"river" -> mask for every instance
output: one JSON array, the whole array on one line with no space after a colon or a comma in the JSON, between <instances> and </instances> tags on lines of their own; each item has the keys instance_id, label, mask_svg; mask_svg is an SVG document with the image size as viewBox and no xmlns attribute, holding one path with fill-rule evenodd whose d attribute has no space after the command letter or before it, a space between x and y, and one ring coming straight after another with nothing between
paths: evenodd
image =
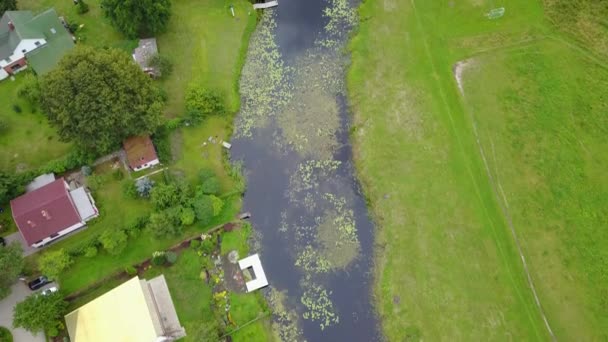
<instances>
[{"instance_id":1,"label":"river","mask_svg":"<svg viewBox=\"0 0 608 342\"><path fill-rule=\"evenodd\" d=\"M265 292L274 311L275 327L283 340L332 341L380 341L377 319L372 306L373 227L352 164L352 150L349 141L349 116L346 105L344 80L348 57L344 52L349 33L357 22L355 5L345 0L282 0L278 7L264 12L252 36L240 83L242 101L241 110L236 119L231 154L232 162L241 162L247 179L247 190L244 197L243 210L251 212L255 236L252 246L259 253L271 287Z\"/></svg>"}]
</instances>

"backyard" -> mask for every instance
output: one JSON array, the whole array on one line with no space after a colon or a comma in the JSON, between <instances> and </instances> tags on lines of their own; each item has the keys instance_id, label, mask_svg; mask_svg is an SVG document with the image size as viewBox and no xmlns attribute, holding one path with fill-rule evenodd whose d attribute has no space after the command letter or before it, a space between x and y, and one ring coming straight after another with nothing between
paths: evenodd
<instances>
[{"instance_id":1,"label":"backyard","mask_svg":"<svg viewBox=\"0 0 608 342\"><path fill-rule=\"evenodd\" d=\"M598 64L593 52L563 36L545 21L542 2L520 0L498 5L490 1L438 3L414 1L365 2L359 13L364 20L351 45L353 63L348 77L351 105L355 114L353 132L357 168L379 226L376 238L376 296L385 334L391 341L410 338L438 339L449 335L456 340L537 339L590 340L605 339L608 325L600 305L606 302L606 257L601 246L607 244L608 238L604 231L607 184L601 174L607 163L600 151L606 150L605 102L600 97L606 90L606 66ZM504 6L504 16L491 19L490 10Z\"/></svg>"},{"instance_id":2,"label":"backyard","mask_svg":"<svg viewBox=\"0 0 608 342\"><path fill-rule=\"evenodd\" d=\"M248 1L229 2L214 0L196 2L177 0L172 2L172 17L166 32L157 36L160 53L166 56L173 62L174 68L170 76L157 82L166 92L168 101L165 112L168 119L184 115L184 93L189 83L195 83L204 88L219 91L224 97L227 114L208 118L202 124L179 128L173 131L170 137L172 160L167 163L170 173L187 178L195 186L200 169L212 169L217 176L221 186L220 196L224 203L222 211L208 223L187 226L179 236L157 238L145 230L128 238L126 248L118 255L112 255L100 248L94 256L74 256L74 263L59 275L59 283L66 294L82 293L75 304L81 304L116 286L120 279L112 279L113 275L124 272L125 267L137 264L151 257L153 252L166 249L189 237L194 237L211 228L233 220L240 209L240 195L243 185L235 177L239 170L231 171L219 140L229 138L232 132L232 118L239 106L237 87L240 70L246 52L248 36L255 27L256 15ZM143 217L149 216L153 209L148 200L129 197L124 193L124 184L130 178L123 170L100 165L87 180L100 213L99 217L89 223L88 227L52 245L43 251L29 257L28 263L33 264L46 253L63 249L69 252L80 249L108 229L124 229ZM3 101L0 105L0 118L6 119L11 130L0 138L0 168L5 169L34 169L63 156L70 150L70 145L59 141L41 112L31 113L31 106L20 99L13 102ZM19 1L19 8L32 10L37 13L53 6L69 22L81 25L76 34L79 43L99 47L117 47L131 53L138 41L126 39L112 27L101 11L98 0L87 1L91 11L80 16L71 1L46 0L42 1ZM167 278L175 278L174 287L192 286L189 295L200 299L194 318L187 300L178 305L178 313L188 328L196 320L210 318L203 313L211 311L210 300L205 300L210 293L199 277L200 267L191 260L197 256L193 251L186 251L175 267L167 270ZM261 296L253 294L234 296L234 321L243 323L252 319L265 310ZM250 334L264 336L265 323L261 321L247 327L233 336L238 340L249 340ZM22 75L17 75L15 82L7 81L0 83L0 98L17 99L16 90ZM188 277L183 274L192 271L195 265L196 269L192 275L197 282L188 284ZM164 182L163 172L152 177L157 184ZM235 6L236 17L232 17L229 10L231 4ZM19 105L23 113L15 112L14 105ZM213 142L208 141L209 136L215 138ZM94 285L89 294L86 289ZM6 210L2 215L10 217Z\"/></svg>"}]
</instances>

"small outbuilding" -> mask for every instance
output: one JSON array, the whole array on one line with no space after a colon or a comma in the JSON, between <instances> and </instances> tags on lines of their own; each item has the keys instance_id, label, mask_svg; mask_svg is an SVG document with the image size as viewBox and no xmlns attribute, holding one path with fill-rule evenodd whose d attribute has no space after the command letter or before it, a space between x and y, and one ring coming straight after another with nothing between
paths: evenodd
<instances>
[{"instance_id":1,"label":"small outbuilding","mask_svg":"<svg viewBox=\"0 0 608 342\"><path fill-rule=\"evenodd\" d=\"M251 292L267 286L268 282L264 271L262 267L261 261L258 254L254 254L238 261L240 269L244 270L252 267L255 278L245 284L247 289L247 292Z\"/></svg>"},{"instance_id":2,"label":"small outbuilding","mask_svg":"<svg viewBox=\"0 0 608 342\"><path fill-rule=\"evenodd\" d=\"M138 46L134 51L132 55L134 59L143 71L152 77L160 77L160 70L150 65L150 61L152 57L158 54L158 50L157 43L155 38L149 38L147 39L140 39Z\"/></svg>"},{"instance_id":3,"label":"small outbuilding","mask_svg":"<svg viewBox=\"0 0 608 342\"><path fill-rule=\"evenodd\" d=\"M139 171L160 164L157 154L150 136L135 136L127 139L123 142L123 147L125 151L129 167L134 171Z\"/></svg>"}]
</instances>

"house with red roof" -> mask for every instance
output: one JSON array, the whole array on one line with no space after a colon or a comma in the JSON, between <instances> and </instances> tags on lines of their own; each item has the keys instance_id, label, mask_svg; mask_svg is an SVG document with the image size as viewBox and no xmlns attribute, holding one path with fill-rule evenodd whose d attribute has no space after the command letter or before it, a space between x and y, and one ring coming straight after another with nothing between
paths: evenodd
<instances>
[{"instance_id":1,"label":"house with red roof","mask_svg":"<svg viewBox=\"0 0 608 342\"><path fill-rule=\"evenodd\" d=\"M82 187L71 190L69 186L63 178L56 179L52 178L42 183L38 182L35 188L30 188L30 191L14 199L10 202L13 218L21 234L28 245L38 248L69 233L85 226L87 221L98 216L98 211L90 194Z\"/></svg>"},{"instance_id":2,"label":"house with red roof","mask_svg":"<svg viewBox=\"0 0 608 342\"><path fill-rule=\"evenodd\" d=\"M129 167L134 171L142 170L160 164L157 154L150 136L135 136L127 139L123 142L123 149L125 150Z\"/></svg>"}]
</instances>

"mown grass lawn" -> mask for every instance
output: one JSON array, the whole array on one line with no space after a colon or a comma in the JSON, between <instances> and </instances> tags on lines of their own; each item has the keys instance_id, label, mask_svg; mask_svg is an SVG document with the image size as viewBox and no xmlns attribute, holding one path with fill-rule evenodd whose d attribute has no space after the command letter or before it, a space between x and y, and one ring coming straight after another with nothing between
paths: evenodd
<instances>
[{"instance_id":1,"label":"mown grass lawn","mask_svg":"<svg viewBox=\"0 0 608 342\"><path fill-rule=\"evenodd\" d=\"M50 127L45 117L39 110L28 103L18 98L16 91L22 80L22 75L18 75L14 81L7 79L0 83L0 120L7 125L0 133L0 169L12 172L30 170L43 166L49 161L63 156L70 148L70 144L59 141L59 137L54 129ZM14 106L18 106L22 112L15 111Z\"/></svg>"},{"instance_id":2,"label":"mown grass lawn","mask_svg":"<svg viewBox=\"0 0 608 342\"><path fill-rule=\"evenodd\" d=\"M601 247L608 241L601 227L605 226L606 184L600 173L607 163L601 152L606 149L604 112L605 74L584 57L562 45L546 44L557 35L547 24L539 1L513 1L501 4L490 1L439 2L411 1L364 2L359 13L365 18L351 44L352 64L347 84L354 114L353 135L357 167L378 224L375 291L384 331L389 340L400 340L415 335L431 341L447 337L454 340L544 340L550 338L527 282L515 243L501 205L504 191L513 220L549 323L558 339L604 340L607 326L600 307L606 300L606 258ZM464 71L465 95L462 99L453 71L456 62L472 57L471 80ZM503 186L491 183L474 134L471 113L478 121L475 126L482 136L481 142L494 179L498 174ZM487 11L505 5L505 17L495 20L486 19Z\"/></svg>"}]
</instances>

